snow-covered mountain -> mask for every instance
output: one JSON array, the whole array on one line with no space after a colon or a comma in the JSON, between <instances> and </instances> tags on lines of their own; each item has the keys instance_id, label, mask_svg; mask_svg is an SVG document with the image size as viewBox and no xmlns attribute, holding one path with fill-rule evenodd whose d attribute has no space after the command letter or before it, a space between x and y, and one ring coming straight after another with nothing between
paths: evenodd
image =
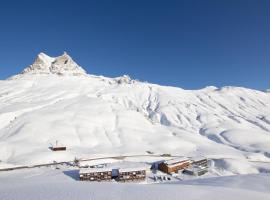
<instances>
[{"instance_id":1,"label":"snow-covered mountain","mask_svg":"<svg viewBox=\"0 0 270 200\"><path fill-rule=\"evenodd\" d=\"M70 75L77 76L86 75L86 73L78 64L74 62L70 56L65 52L64 51L63 55L54 58L47 55L43 53L40 53L35 60L33 64L23 70L20 75L18 75L12 78L17 78L24 74L56 74L62 76L66 75Z\"/></svg>"},{"instance_id":2,"label":"snow-covered mountain","mask_svg":"<svg viewBox=\"0 0 270 200\"><path fill-rule=\"evenodd\" d=\"M147 150L157 154L167 153L187 156L198 155L204 155L217 159L228 158L234 160L217 162L231 172L242 173L259 172L259 168L250 163L249 160L269 161L270 155L270 93L251 89L236 87L225 87L221 88L209 87L199 90L186 90L174 87L168 87L136 81L127 76L112 78L90 75L80 67L65 53L61 56L53 58L41 53L32 65L26 68L21 74L14 76L8 80L0 81L0 166L50 162L54 160L69 160L75 157L86 157L97 155L145 154ZM53 153L48 149L56 140L67 146L68 150L64 152Z\"/></svg>"}]
</instances>

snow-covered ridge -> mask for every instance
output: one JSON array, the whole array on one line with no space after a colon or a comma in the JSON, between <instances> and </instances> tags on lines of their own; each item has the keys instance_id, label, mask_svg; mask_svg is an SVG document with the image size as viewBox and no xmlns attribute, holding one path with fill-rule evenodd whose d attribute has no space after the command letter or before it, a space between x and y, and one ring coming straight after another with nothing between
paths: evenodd
<instances>
[{"instance_id":1,"label":"snow-covered ridge","mask_svg":"<svg viewBox=\"0 0 270 200\"><path fill-rule=\"evenodd\" d=\"M25 74L53 74L61 76L82 76L86 75L86 71L75 62L73 60L65 51L62 56L55 57L51 57L43 53L38 54L38 55L33 64L32 64L23 70L20 74L13 77L11 78L18 78L24 75Z\"/></svg>"}]
</instances>

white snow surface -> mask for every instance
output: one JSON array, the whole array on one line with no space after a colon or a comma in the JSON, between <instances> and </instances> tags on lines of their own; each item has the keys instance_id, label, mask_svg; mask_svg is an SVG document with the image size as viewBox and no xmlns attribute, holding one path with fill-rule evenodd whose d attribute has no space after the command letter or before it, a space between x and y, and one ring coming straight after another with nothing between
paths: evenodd
<instances>
[{"instance_id":1,"label":"white snow surface","mask_svg":"<svg viewBox=\"0 0 270 200\"><path fill-rule=\"evenodd\" d=\"M158 154L168 153L173 155L186 156L204 156L210 158L217 159L217 164L229 172L235 174L258 173L262 170L249 161L269 162L270 158L270 92L261 91L238 87L208 87L198 90L185 90L180 88L164 86L136 81L127 76L112 78L100 76L89 75L80 67L65 53L61 56L53 58L41 53L33 64L26 68L22 73L0 83L0 167L47 163L55 160L60 161L72 160L76 157L85 158L96 156L144 154L148 151ZM67 151L59 152L52 152L49 148L57 141L67 147Z\"/></svg>"},{"instance_id":2,"label":"white snow surface","mask_svg":"<svg viewBox=\"0 0 270 200\"><path fill-rule=\"evenodd\" d=\"M269 200L270 192L269 190L270 178L269 174L264 174L244 175L221 177L213 178L199 179L188 181L183 181L161 184L150 184L118 183L114 182L102 183L78 181L74 179L74 174L77 174L76 170L70 171L66 171L47 169L42 169L20 170L16 171L0 173L0 199L9 200L17 200L21 199L34 200L48 199L53 200L57 200L61 199L70 200L79 199L83 200L94 199L103 200L112 199L127 200L125 199L134 200L143 199L145 200L156 199L160 200L165 199L177 200L182 198L187 200L204 199L227 200L227 199L236 200L252 200L256 199L263 200Z\"/></svg>"}]
</instances>

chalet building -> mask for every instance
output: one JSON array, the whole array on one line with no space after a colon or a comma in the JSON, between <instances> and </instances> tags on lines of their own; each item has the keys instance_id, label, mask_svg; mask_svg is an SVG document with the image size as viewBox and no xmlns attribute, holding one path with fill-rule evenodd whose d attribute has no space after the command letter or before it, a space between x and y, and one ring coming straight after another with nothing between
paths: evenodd
<instances>
[{"instance_id":1,"label":"chalet building","mask_svg":"<svg viewBox=\"0 0 270 200\"><path fill-rule=\"evenodd\" d=\"M81 181L110 181L112 178L112 169L110 168L88 168L86 169L81 169L79 173L79 177Z\"/></svg>"},{"instance_id":2,"label":"chalet building","mask_svg":"<svg viewBox=\"0 0 270 200\"><path fill-rule=\"evenodd\" d=\"M184 173L195 176L200 176L208 172L208 168L206 167L198 166L194 165L196 166L193 166L184 170Z\"/></svg>"},{"instance_id":3,"label":"chalet building","mask_svg":"<svg viewBox=\"0 0 270 200\"><path fill-rule=\"evenodd\" d=\"M183 157L185 158L179 158L173 159L166 161L163 162L159 164L158 169L164 172L169 174L170 173L176 173L180 170L183 170L191 166L191 162L190 159Z\"/></svg>"},{"instance_id":4,"label":"chalet building","mask_svg":"<svg viewBox=\"0 0 270 200\"><path fill-rule=\"evenodd\" d=\"M161 160L153 162L150 169L153 170L158 170L159 169L159 165L164 162L166 162L164 160Z\"/></svg>"},{"instance_id":5,"label":"chalet building","mask_svg":"<svg viewBox=\"0 0 270 200\"><path fill-rule=\"evenodd\" d=\"M146 169L142 167L138 167L134 168L120 168L118 171L118 176L116 180L121 182L134 181L141 181L145 180L146 176Z\"/></svg>"},{"instance_id":6,"label":"chalet building","mask_svg":"<svg viewBox=\"0 0 270 200\"><path fill-rule=\"evenodd\" d=\"M192 158L192 165L194 165L204 167L208 167L208 159L204 157L194 157L196 158Z\"/></svg>"},{"instance_id":7,"label":"chalet building","mask_svg":"<svg viewBox=\"0 0 270 200\"><path fill-rule=\"evenodd\" d=\"M66 147L64 146L55 146L50 148L52 149L50 150L55 151L66 151Z\"/></svg>"},{"instance_id":8,"label":"chalet building","mask_svg":"<svg viewBox=\"0 0 270 200\"><path fill-rule=\"evenodd\" d=\"M52 151L66 151L66 147L62 145L58 145L58 141L56 141L55 146L50 147Z\"/></svg>"}]
</instances>

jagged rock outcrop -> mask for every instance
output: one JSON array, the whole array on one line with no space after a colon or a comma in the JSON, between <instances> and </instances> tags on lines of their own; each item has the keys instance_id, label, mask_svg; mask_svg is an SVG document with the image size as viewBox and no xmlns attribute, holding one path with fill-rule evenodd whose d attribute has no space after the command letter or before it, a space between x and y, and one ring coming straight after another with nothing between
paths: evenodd
<instances>
[{"instance_id":1,"label":"jagged rock outcrop","mask_svg":"<svg viewBox=\"0 0 270 200\"><path fill-rule=\"evenodd\" d=\"M55 57L51 57L47 55L44 53L40 53L35 60L33 64L23 70L20 74L15 76L15 78L17 78L25 74L53 74L61 76L83 76L87 74L86 71L75 62L73 60L65 51L62 56Z\"/></svg>"}]
</instances>

